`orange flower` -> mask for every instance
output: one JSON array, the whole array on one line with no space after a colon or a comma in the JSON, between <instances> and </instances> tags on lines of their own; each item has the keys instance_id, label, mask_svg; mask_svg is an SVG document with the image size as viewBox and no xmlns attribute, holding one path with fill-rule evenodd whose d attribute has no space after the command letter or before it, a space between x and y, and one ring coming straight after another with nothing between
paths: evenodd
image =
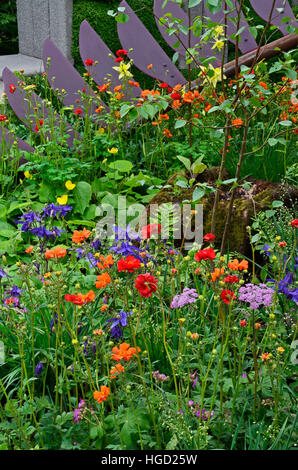
<instances>
[{"instance_id":1,"label":"orange flower","mask_svg":"<svg viewBox=\"0 0 298 470\"><path fill-rule=\"evenodd\" d=\"M154 65L150 64L147 66L148 71L149 70L153 68L151 67Z\"/></svg>"},{"instance_id":2,"label":"orange flower","mask_svg":"<svg viewBox=\"0 0 298 470\"><path fill-rule=\"evenodd\" d=\"M243 123L243 120L240 118L236 118L238 119L234 119L232 122L232 125L237 128L241 127Z\"/></svg>"},{"instance_id":3,"label":"orange flower","mask_svg":"<svg viewBox=\"0 0 298 470\"><path fill-rule=\"evenodd\" d=\"M103 334L103 330L101 329L95 329L97 330L93 330L93 334L97 336L102 336Z\"/></svg>"},{"instance_id":4,"label":"orange flower","mask_svg":"<svg viewBox=\"0 0 298 470\"><path fill-rule=\"evenodd\" d=\"M129 83L131 86L140 87L139 83L132 80L129 80Z\"/></svg>"},{"instance_id":5,"label":"orange flower","mask_svg":"<svg viewBox=\"0 0 298 470\"><path fill-rule=\"evenodd\" d=\"M163 135L168 138L174 137L173 136L169 130L165 128L163 132Z\"/></svg>"},{"instance_id":6,"label":"orange flower","mask_svg":"<svg viewBox=\"0 0 298 470\"><path fill-rule=\"evenodd\" d=\"M180 100L174 100L172 103L171 107L174 109L177 109L181 107L182 106L182 102L181 104Z\"/></svg>"},{"instance_id":7,"label":"orange flower","mask_svg":"<svg viewBox=\"0 0 298 470\"><path fill-rule=\"evenodd\" d=\"M55 247L54 249L50 250L46 250L45 254L45 258L47 259L51 259L55 258L57 259L66 256L67 252L65 248L59 247Z\"/></svg>"},{"instance_id":8,"label":"orange flower","mask_svg":"<svg viewBox=\"0 0 298 470\"><path fill-rule=\"evenodd\" d=\"M97 266L100 270L109 269L114 263L115 262L112 255L108 255L106 258L102 255L101 254L99 258L102 263L99 262L98 261Z\"/></svg>"},{"instance_id":9,"label":"orange flower","mask_svg":"<svg viewBox=\"0 0 298 470\"><path fill-rule=\"evenodd\" d=\"M97 276L97 280L95 283L96 288L103 288L107 286L111 281L111 278L108 273L107 274L106 272L102 274Z\"/></svg>"},{"instance_id":10,"label":"orange flower","mask_svg":"<svg viewBox=\"0 0 298 470\"><path fill-rule=\"evenodd\" d=\"M102 305L100 308L101 312L104 312L108 307L108 305L104 304L106 305Z\"/></svg>"},{"instance_id":11,"label":"orange flower","mask_svg":"<svg viewBox=\"0 0 298 470\"><path fill-rule=\"evenodd\" d=\"M94 398L99 404L107 399L110 393L110 389L106 386L101 386L100 392L96 390L93 394Z\"/></svg>"},{"instance_id":12,"label":"orange flower","mask_svg":"<svg viewBox=\"0 0 298 470\"><path fill-rule=\"evenodd\" d=\"M83 231L79 231L75 230L72 237L72 241L75 243L81 243L85 240L90 236L91 232L84 227Z\"/></svg>"},{"instance_id":13,"label":"orange flower","mask_svg":"<svg viewBox=\"0 0 298 470\"><path fill-rule=\"evenodd\" d=\"M260 87L261 85L266 91L267 89L267 84L265 82L261 81L259 83Z\"/></svg>"},{"instance_id":14,"label":"orange flower","mask_svg":"<svg viewBox=\"0 0 298 470\"><path fill-rule=\"evenodd\" d=\"M114 92L118 92L122 89L122 85L119 85L114 88Z\"/></svg>"},{"instance_id":15,"label":"orange flower","mask_svg":"<svg viewBox=\"0 0 298 470\"><path fill-rule=\"evenodd\" d=\"M218 278L224 273L224 269L223 267L221 268L215 268L214 272L212 273L211 274L212 282L215 282L217 278Z\"/></svg>"},{"instance_id":16,"label":"orange flower","mask_svg":"<svg viewBox=\"0 0 298 470\"><path fill-rule=\"evenodd\" d=\"M91 290L86 294L84 294L78 293L77 296L83 303L88 303L94 300L95 296L95 294L93 290Z\"/></svg>"},{"instance_id":17,"label":"orange flower","mask_svg":"<svg viewBox=\"0 0 298 470\"><path fill-rule=\"evenodd\" d=\"M118 361L122 359L126 361L130 361L131 358L138 352L140 352L140 348L138 348L130 347L130 344L126 343L121 343L119 347L119 349L116 345L112 350L113 354L112 355L112 359Z\"/></svg>"},{"instance_id":18,"label":"orange flower","mask_svg":"<svg viewBox=\"0 0 298 470\"><path fill-rule=\"evenodd\" d=\"M110 375L111 379L113 379L117 378L117 374L118 375L125 370L121 363L117 363L110 371Z\"/></svg>"},{"instance_id":19,"label":"orange flower","mask_svg":"<svg viewBox=\"0 0 298 470\"><path fill-rule=\"evenodd\" d=\"M248 262L245 260L243 260L239 263L238 259L234 259L236 260L231 261L228 263L228 267L233 271L237 271L246 270L248 267Z\"/></svg>"},{"instance_id":20,"label":"orange flower","mask_svg":"<svg viewBox=\"0 0 298 470\"><path fill-rule=\"evenodd\" d=\"M27 253L31 253L34 249L34 247L33 246L29 246L25 251Z\"/></svg>"},{"instance_id":21,"label":"orange flower","mask_svg":"<svg viewBox=\"0 0 298 470\"><path fill-rule=\"evenodd\" d=\"M183 99L184 102L192 104L194 100L194 94L190 91L188 91L188 92L184 94Z\"/></svg>"}]
</instances>

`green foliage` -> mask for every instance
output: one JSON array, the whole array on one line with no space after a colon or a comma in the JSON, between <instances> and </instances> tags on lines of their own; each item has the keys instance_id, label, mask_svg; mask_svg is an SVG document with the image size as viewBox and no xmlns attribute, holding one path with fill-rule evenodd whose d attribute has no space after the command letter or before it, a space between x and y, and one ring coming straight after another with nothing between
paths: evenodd
<instances>
[{"instance_id":1,"label":"green foliage","mask_svg":"<svg viewBox=\"0 0 298 470\"><path fill-rule=\"evenodd\" d=\"M14 54L18 52L18 36L16 10L16 0L4 0L4 2L2 1L0 5L1 28L0 31L0 55Z\"/></svg>"}]
</instances>

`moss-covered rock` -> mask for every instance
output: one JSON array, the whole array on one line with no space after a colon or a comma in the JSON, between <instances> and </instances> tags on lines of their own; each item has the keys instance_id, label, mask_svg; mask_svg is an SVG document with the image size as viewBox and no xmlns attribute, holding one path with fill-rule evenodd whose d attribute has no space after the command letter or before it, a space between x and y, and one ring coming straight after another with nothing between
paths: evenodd
<instances>
[{"instance_id":1,"label":"moss-covered rock","mask_svg":"<svg viewBox=\"0 0 298 470\"><path fill-rule=\"evenodd\" d=\"M244 254L248 254L249 250L246 226L251 224L252 217L260 211L268 209L274 200L282 200L286 206L292 206L297 202L298 196L298 189L290 186L278 183L273 183L260 180L250 180L251 185L249 190L239 186L236 190L233 206L233 213L230 225L227 244L230 251L238 251ZM187 176L180 172L171 176L164 188L161 189L150 202L150 204L161 204L169 202L176 203L182 203L182 201L191 200L194 188L179 188L174 184L179 178ZM219 248L224 229L230 198L231 185L229 186L222 185L221 188L215 227L216 244ZM204 233L209 233L211 230L211 223L214 198L214 192L202 197L198 202L203 205L204 217ZM204 182L215 188L218 172L218 168L211 168L203 172L199 177L199 182Z\"/></svg>"}]
</instances>

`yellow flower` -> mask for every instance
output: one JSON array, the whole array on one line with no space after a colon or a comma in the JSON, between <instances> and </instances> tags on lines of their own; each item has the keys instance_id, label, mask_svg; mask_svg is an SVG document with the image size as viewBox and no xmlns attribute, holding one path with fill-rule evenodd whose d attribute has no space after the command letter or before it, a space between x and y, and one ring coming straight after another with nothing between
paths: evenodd
<instances>
[{"instance_id":1,"label":"yellow flower","mask_svg":"<svg viewBox=\"0 0 298 470\"><path fill-rule=\"evenodd\" d=\"M283 347L279 347L278 346L277 351L279 354L283 354L285 350Z\"/></svg>"},{"instance_id":2,"label":"yellow flower","mask_svg":"<svg viewBox=\"0 0 298 470\"><path fill-rule=\"evenodd\" d=\"M218 27L217 25L214 29L214 34L216 38L219 36L223 36L224 34L224 30L223 26L218 25Z\"/></svg>"},{"instance_id":3,"label":"yellow flower","mask_svg":"<svg viewBox=\"0 0 298 470\"><path fill-rule=\"evenodd\" d=\"M216 40L213 46L212 45L212 49L218 49L220 51L224 46L224 41L220 40Z\"/></svg>"},{"instance_id":4,"label":"yellow flower","mask_svg":"<svg viewBox=\"0 0 298 470\"><path fill-rule=\"evenodd\" d=\"M24 173L25 178L29 179L33 179L33 176L27 169Z\"/></svg>"},{"instance_id":5,"label":"yellow flower","mask_svg":"<svg viewBox=\"0 0 298 470\"><path fill-rule=\"evenodd\" d=\"M78 340L77 339L73 339L72 342L73 346L74 345L78 344Z\"/></svg>"},{"instance_id":6,"label":"yellow flower","mask_svg":"<svg viewBox=\"0 0 298 470\"><path fill-rule=\"evenodd\" d=\"M210 69L213 73L212 76L207 75L206 70L207 72L207 68L205 67L201 67L202 71L201 74L205 77L206 77L203 82L203 85L210 84L215 88L218 81L221 81L221 70L218 66L218 68L214 68L210 63L209 65L209 71ZM223 78L226 78L224 75Z\"/></svg>"},{"instance_id":7,"label":"yellow flower","mask_svg":"<svg viewBox=\"0 0 298 470\"><path fill-rule=\"evenodd\" d=\"M108 151L110 154L114 154L113 155L118 153L118 149L114 147L110 148L112 149L108 149Z\"/></svg>"},{"instance_id":8,"label":"yellow flower","mask_svg":"<svg viewBox=\"0 0 298 470\"><path fill-rule=\"evenodd\" d=\"M76 186L77 185L71 182L73 181L69 180L67 181L66 181L65 185L66 189L70 191L74 189Z\"/></svg>"},{"instance_id":9,"label":"yellow flower","mask_svg":"<svg viewBox=\"0 0 298 470\"><path fill-rule=\"evenodd\" d=\"M130 65L132 64L125 64L124 62L120 62L120 63L119 67L113 67L113 69L117 71L119 74L119 79L120 81L123 77L130 78L134 76L129 72Z\"/></svg>"},{"instance_id":10,"label":"yellow flower","mask_svg":"<svg viewBox=\"0 0 298 470\"><path fill-rule=\"evenodd\" d=\"M104 134L105 130L102 126L101 128L100 128L96 131L96 135L97 134L99 135Z\"/></svg>"},{"instance_id":11,"label":"yellow flower","mask_svg":"<svg viewBox=\"0 0 298 470\"><path fill-rule=\"evenodd\" d=\"M56 197L58 198L56 199L58 204L61 205L66 205L68 200L68 195L66 194L60 197Z\"/></svg>"}]
</instances>

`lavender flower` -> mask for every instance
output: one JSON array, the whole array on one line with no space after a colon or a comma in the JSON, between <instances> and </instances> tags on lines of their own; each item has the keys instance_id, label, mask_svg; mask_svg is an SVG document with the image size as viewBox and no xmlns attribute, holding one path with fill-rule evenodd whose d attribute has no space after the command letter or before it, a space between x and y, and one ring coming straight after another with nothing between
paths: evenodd
<instances>
[{"instance_id":1,"label":"lavender flower","mask_svg":"<svg viewBox=\"0 0 298 470\"><path fill-rule=\"evenodd\" d=\"M272 299L274 292L274 290L265 284L261 284L257 285L249 283L240 288L239 291L240 297L239 295L239 300L245 302L249 303L249 307L254 310L256 310L262 306L269 307L272 303Z\"/></svg>"},{"instance_id":2,"label":"lavender flower","mask_svg":"<svg viewBox=\"0 0 298 470\"><path fill-rule=\"evenodd\" d=\"M198 293L197 293L196 289L184 288L183 292L179 296L179 294L174 297L171 304L171 308L181 308L186 305L189 304L194 303L198 297Z\"/></svg>"},{"instance_id":3,"label":"lavender flower","mask_svg":"<svg viewBox=\"0 0 298 470\"><path fill-rule=\"evenodd\" d=\"M160 375L159 370L155 371L153 371L152 374L153 378L157 381L155 382L162 382L169 381L170 377L165 375L166 374L161 374Z\"/></svg>"},{"instance_id":4,"label":"lavender flower","mask_svg":"<svg viewBox=\"0 0 298 470\"><path fill-rule=\"evenodd\" d=\"M41 374L43 370L44 366L43 362L40 362L36 365L35 370L35 377L39 377Z\"/></svg>"},{"instance_id":5,"label":"lavender flower","mask_svg":"<svg viewBox=\"0 0 298 470\"><path fill-rule=\"evenodd\" d=\"M42 218L48 217L53 218L57 217L57 216L61 218L65 216L68 212L72 210L72 206L64 205L55 206L52 202L42 210Z\"/></svg>"}]
</instances>

